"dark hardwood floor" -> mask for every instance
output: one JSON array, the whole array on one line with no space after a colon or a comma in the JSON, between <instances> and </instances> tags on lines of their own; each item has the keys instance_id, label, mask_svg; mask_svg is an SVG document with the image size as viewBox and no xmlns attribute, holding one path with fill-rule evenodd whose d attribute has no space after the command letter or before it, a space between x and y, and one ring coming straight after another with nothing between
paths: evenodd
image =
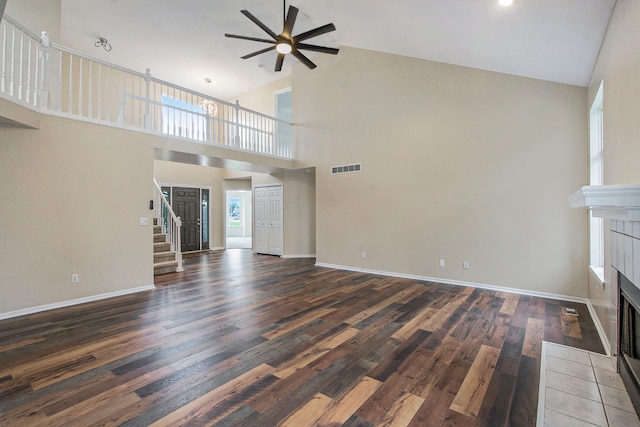
<instances>
[{"instance_id":1,"label":"dark hardwood floor","mask_svg":"<svg viewBox=\"0 0 640 427\"><path fill-rule=\"evenodd\" d=\"M330 426L535 426L541 339L603 353L603 349L586 305L486 290L315 267L313 260L286 259L251 254L249 250L237 249L196 255L186 259L186 271L158 277L155 290L8 320L0 321L0 425L98 426L103 425ZM563 317L562 306L576 307L580 317Z\"/></svg>"}]
</instances>

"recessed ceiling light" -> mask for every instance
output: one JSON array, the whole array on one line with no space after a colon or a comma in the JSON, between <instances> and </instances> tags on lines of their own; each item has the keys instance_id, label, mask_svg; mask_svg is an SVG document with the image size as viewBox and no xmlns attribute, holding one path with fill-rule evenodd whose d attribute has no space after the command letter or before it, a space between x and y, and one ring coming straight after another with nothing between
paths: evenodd
<instances>
[{"instance_id":1,"label":"recessed ceiling light","mask_svg":"<svg viewBox=\"0 0 640 427\"><path fill-rule=\"evenodd\" d=\"M498 0L498 3L503 6L511 6L514 2L514 0Z\"/></svg>"}]
</instances>

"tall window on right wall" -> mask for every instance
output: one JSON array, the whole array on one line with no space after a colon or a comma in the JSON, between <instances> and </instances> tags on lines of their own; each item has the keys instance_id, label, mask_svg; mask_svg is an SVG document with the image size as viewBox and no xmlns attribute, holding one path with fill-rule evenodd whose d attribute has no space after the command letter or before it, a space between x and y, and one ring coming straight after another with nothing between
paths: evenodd
<instances>
[{"instance_id":1,"label":"tall window on right wall","mask_svg":"<svg viewBox=\"0 0 640 427\"><path fill-rule=\"evenodd\" d=\"M590 110L590 185L603 185L603 83L601 83ZM600 281L604 283L604 219L594 217L590 212L590 266L593 272L599 277Z\"/></svg>"}]
</instances>

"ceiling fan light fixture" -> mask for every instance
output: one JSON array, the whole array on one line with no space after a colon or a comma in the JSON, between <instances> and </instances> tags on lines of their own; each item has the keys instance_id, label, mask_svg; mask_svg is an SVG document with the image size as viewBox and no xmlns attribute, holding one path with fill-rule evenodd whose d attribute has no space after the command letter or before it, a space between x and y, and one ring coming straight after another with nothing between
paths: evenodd
<instances>
[{"instance_id":1,"label":"ceiling fan light fixture","mask_svg":"<svg viewBox=\"0 0 640 427\"><path fill-rule=\"evenodd\" d=\"M277 53L278 52L282 54L288 54L292 52L292 48L291 44L284 42L279 42L276 46Z\"/></svg>"},{"instance_id":2,"label":"ceiling fan light fixture","mask_svg":"<svg viewBox=\"0 0 640 427\"><path fill-rule=\"evenodd\" d=\"M295 6L289 5L284 21L282 32L277 34L247 10L241 10L241 13L251 20L255 24L272 38L268 39L225 33L225 37L244 40L255 41L269 44L270 46L243 56L242 59L248 59L261 54L276 50L278 53L274 70L276 72L281 72L286 54L291 54L308 68L311 69L317 68L315 64L300 51L307 50L334 55L338 54L339 49L335 48L310 44L303 42L307 40L337 30L333 22L293 36L293 29L299 10ZM283 0L283 12L287 1Z\"/></svg>"},{"instance_id":3,"label":"ceiling fan light fixture","mask_svg":"<svg viewBox=\"0 0 640 427\"><path fill-rule=\"evenodd\" d=\"M498 0L498 3L502 6L509 6L513 5L514 1L515 0Z\"/></svg>"}]
</instances>

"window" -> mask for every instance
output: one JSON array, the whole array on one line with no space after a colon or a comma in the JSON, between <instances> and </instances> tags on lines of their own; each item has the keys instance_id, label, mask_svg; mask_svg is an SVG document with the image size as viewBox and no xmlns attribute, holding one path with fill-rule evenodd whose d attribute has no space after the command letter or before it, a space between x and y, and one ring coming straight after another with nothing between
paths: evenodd
<instances>
[{"instance_id":1,"label":"window","mask_svg":"<svg viewBox=\"0 0 640 427\"><path fill-rule=\"evenodd\" d=\"M207 117L204 112L203 107L173 98L167 95L162 95L162 131L164 134L202 141L206 141L207 137L207 125L208 127Z\"/></svg>"},{"instance_id":2,"label":"window","mask_svg":"<svg viewBox=\"0 0 640 427\"><path fill-rule=\"evenodd\" d=\"M274 93L274 103L275 117L287 123L292 123L292 92L290 87ZM276 122L275 132L276 136L276 141L280 141L286 146L291 145L292 135L292 127L284 124L280 122ZM280 155L285 154L286 150L281 146L276 146L276 154Z\"/></svg>"},{"instance_id":3,"label":"window","mask_svg":"<svg viewBox=\"0 0 640 427\"><path fill-rule=\"evenodd\" d=\"M590 185L603 185L603 83L601 83L590 110ZM604 284L604 222L602 218L595 218L590 212L590 267Z\"/></svg>"}]
</instances>

